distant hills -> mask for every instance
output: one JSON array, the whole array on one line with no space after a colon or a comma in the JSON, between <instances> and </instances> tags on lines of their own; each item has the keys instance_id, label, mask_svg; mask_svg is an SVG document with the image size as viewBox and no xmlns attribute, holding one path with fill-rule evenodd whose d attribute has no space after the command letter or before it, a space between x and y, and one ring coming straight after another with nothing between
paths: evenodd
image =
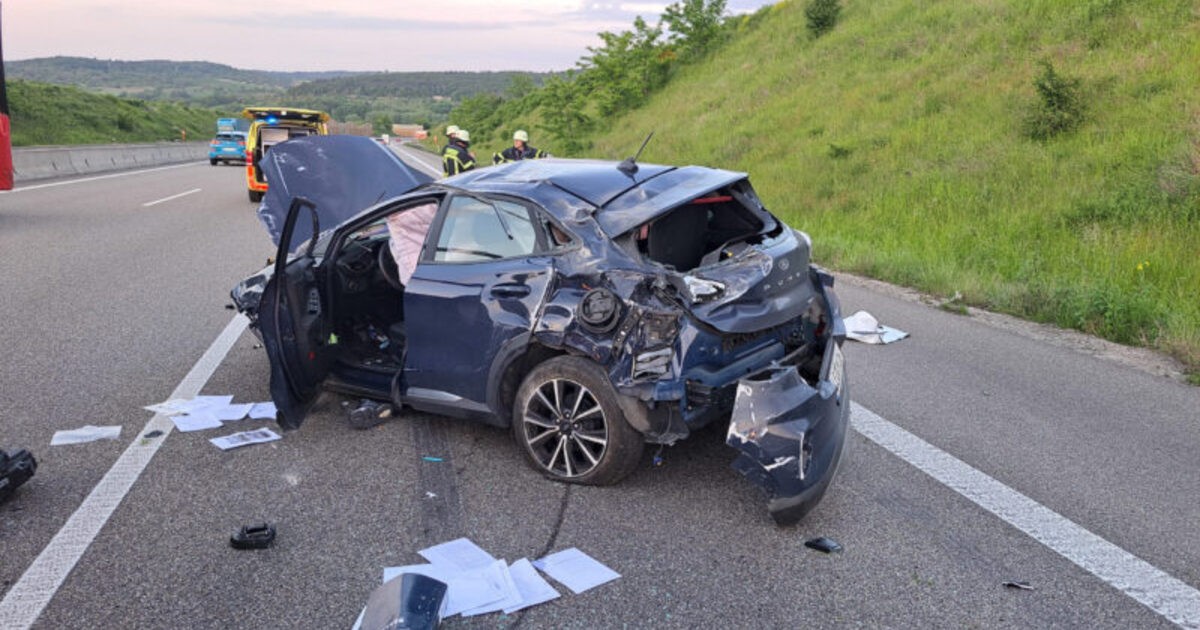
<instances>
[{"instance_id":1,"label":"distant hills","mask_svg":"<svg viewBox=\"0 0 1200 630\"><path fill-rule=\"evenodd\" d=\"M388 72L378 73L337 71L315 72L284 72L247 70L210 62L155 60L125 61L60 56L6 62L5 68L8 78L78 87L88 91L121 97L157 101L172 101L234 114L246 106L275 104L323 109L339 120L358 122L392 121L430 124L445 119L452 108L463 99L479 93L503 94L517 76L522 83L540 85L549 74L516 72Z\"/></svg>"}]
</instances>

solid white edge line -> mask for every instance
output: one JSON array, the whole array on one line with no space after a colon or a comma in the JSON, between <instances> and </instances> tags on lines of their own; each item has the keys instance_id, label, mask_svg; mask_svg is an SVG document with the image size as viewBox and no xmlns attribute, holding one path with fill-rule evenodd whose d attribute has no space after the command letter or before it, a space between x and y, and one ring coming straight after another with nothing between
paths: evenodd
<instances>
[{"instance_id":1,"label":"solid white edge line","mask_svg":"<svg viewBox=\"0 0 1200 630\"><path fill-rule=\"evenodd\" d=\"M852 426L860 433L883 448L1039 542L1176 625L1186 628L1200 628L1200 592L1166 573L936 447L859 405L852 402Z\"/></svg>"},{"instance_id":2,"label":"solid white edge line","mask_svg":"<svg viewBox=\"0 0 1200 630\"><path fill-rule=\"evenodd\" d=\"M174 428L168 416L155 414L77 509L0 602L0 629L27 629L34 623L143 471ZM167 399L190 398L198 394L248 325L248 320L240 314L234 317L183 379ZM158 438L143 438L144 433L155 430L163 431Z\"/></svg>"},{"instance_id":3,"label":"solid white edge line","mask_svg":"<svg viewBox=\"0 0 1200 630\"><path fill-rule=\"evenodd\" d=\"M163 198L142 204L142 207L149 207L186 196L201 191L201 188L197 188Z\"/></svg>"},{"instance_id":4,"label":"solid white edge line","mask_svg":"<svg viewBox=\"0 0 1200 630\"><path fill-rule=\"evenodd\" d=\"M423 160L415 154L416 150L407 148L409 147L402 145L400 147L407 155L411 159L420 167L425 169L436 177L440 177L444 174L439 170L429 165L425 164Z\"/></svg>"},{"instance_id":5,"label":"solid white edge line","mask_svg":"<svg viewBox=\"0 0 1200 630\"><path fill-rule=\"evenodd\" d=\"M202 161L190 162L146 169L134 170L70 180L18 187L7 191L0 191L0 194L9 194L47 188L88 182L106 179L153 172L190 166L194 166L207 163Z\"/></svg>"}]
</instances>

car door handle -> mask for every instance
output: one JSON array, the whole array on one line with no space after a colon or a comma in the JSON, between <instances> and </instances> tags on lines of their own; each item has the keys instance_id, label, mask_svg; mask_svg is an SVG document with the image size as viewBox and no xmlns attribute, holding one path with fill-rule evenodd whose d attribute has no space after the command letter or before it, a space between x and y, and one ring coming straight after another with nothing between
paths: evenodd
<instances>
[{"instance_id":1,"label":"car door handle","mask_svg":"<svg viewBox=\"0 0 1200 630\"><path fill-rule=\"evenodd\" d=\"M515 284L507 283L494 286L490 289L491 296L502 298L516 298L528 296L531 291L530 286L523 284Z\"/></svg>"}]
</instances>

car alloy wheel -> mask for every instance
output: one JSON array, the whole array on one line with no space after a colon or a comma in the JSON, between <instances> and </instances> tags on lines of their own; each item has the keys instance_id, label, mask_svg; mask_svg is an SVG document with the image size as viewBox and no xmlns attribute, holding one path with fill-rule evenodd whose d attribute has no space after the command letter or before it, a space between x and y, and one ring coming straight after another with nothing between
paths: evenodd
<instances>
[{"instance_id":1,"label":"car alloy wheel","mask_svg":"<svg viewBox=\"0 0 1200 630\"><path fill-rule=\"evenodd\" d=\"M512 429L515 437L533 467L552 479L591 485L608 485L618 482L638 466L644 447L644 438L627 423L615 392L603 370L596 363L580 357L560 356L539 364L525 377L514 402Z\"/></svg>"},{"instance_id":2,"label":"car alloy wheel","mask_svg":"<svg viewBox=\"0 0 1200 630\"><path fill-rule=\"evenodd\" d=\"M522 419L526 444L543 469L556 476L569 478L586 475L602 460L608 445L608 421L599 402L591 391L581 384L568 379L556 378L542 384L536 389L532 398L527 401Z\"/></svg>"}]
</instances>

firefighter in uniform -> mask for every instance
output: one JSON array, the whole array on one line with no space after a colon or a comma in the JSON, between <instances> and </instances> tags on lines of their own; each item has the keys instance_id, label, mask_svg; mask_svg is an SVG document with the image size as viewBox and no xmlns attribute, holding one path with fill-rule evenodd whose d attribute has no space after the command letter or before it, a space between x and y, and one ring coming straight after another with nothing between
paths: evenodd
<instances>
[{"instance_id":1,"label":"firefighter in uniform","mask_svg":"<svg viewBox=\"0 0 1200 630\"><path fill-rule=\"evenodd\" d=\"M513 136L513 146L493 155L493 164L498 164L526 159L537 159L549 157L548 153L530 146L528 143L529 138L527 132L523 130L517 130Z\"/></svg>"},{"instance_id":2,"label":"firefighter in uniform","mask_svg":"<svg viewBox=\"0 0 1200 630\"><path fill-rule=\"evenodd\" d=\"M468 130L457 130L456 134L450 138L449 143L443 151L443 171L445 176L450 176L474 169L475 165L474 157L469 150L470 136Z\"/></svg>"}]
</instances>

